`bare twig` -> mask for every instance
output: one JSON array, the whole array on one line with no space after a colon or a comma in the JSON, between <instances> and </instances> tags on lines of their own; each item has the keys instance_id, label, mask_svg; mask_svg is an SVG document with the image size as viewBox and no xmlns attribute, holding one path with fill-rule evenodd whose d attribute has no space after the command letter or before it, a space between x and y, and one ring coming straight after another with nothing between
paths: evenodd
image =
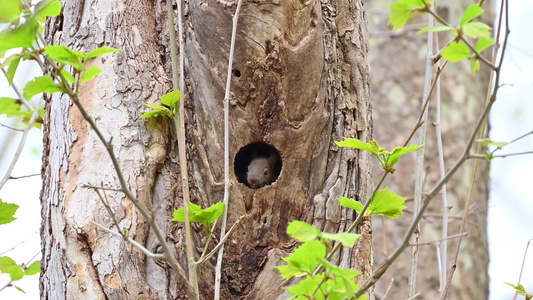
<instances>
[{"instance_id":1,"label":"bare twig","mask_svg":"<svg viewBox=\"0 0 533 300\"><path fill-rule=\"evenodd\" d=\"M233 22L229 58L228 65L226 86L224 100L224 197L223 201L225 205L224 214L223 212L220 236L224 238L227 224L227 217L229 205L230 180L229 177L229 104L231 92L231 75L234 52L237 27L239 14L242 2L242 0L239 0L233 18ZM218 253L217 262L215 269L215 291L214 299L219 300L220 296L220 290L221 274L224 246L222 244Z\"/></svg>"},{"instance_id":2,"label":"bare twig","mask_svg":"<svg viewBox=\"0 0 533 300\"><path fill-rule=\"evenodd\" d=\"M39 110L43 103L43 98L41 97L37 105L37 107L34 111L24 131L14 156L3 178L0 183L0 190L4 186L7 181L11 178L11 174L21 154L27 139L28 134L39 114Z\"/></svg>"},{"instance_id":3,"label":"bare twig","mask_svg":"<svg viewBox=\"0 0 533 300\"><path fill-rule=\"evenodd\" d=\"M226 234L215 247L211 251L211 252L197 262L199 264L207 260L221 248L224 244L227 239L231 234L236 226L240 223L244 216L241 216L232 226L228 231Z\"/></svg>"},{"instance_id":4,"label":"bare twig","mask_svg":"<svg viewBox=\"0 0 533 300\"><path fill-rule=\"evenodd\" d=\"M131 239L126 235L121 232L111 230L100 224L92 221L88 221L97 227L101 230L121 238L135 247L145 254L147 257L155 259L166 260L166 257L167 258L165 254L157 254L153 253L140 244L138 243L133 239Z\"/></svg>"},{"instance_id":5,"label":"bare twig","mask_svg":"<svg viewBox=\"0 0 533 300\"><path fill-rule=\"evenodd\" d=\"M432 32L428 32L427 37L427 54L424 85L423 98L427 100L422 102L423 108L421 118L419 116L420 129L418 132L419 136L418 145L425 145L426 141L428 110L429 96L433 89L439 77L436 78L432 85L433 68L434 64L432 59L434 43L433 40L434 35ZM424 162L425 147L421 147L416 150L416 167L415 176L414 205L413 209L415 214L419 211L422 199ZM414 233L413 237L410 268L408 283L408 295L411 297L415 295L416 291L416 283L418 259L418 243L420 236L420 226L417 226ZM428 14L428 26L434 26L434 18Z\"/></svg>"},{"instance_id":6,"label":"bare twig","mask_svg":"<svg viewBox=\"0 0 533 300\"><path fill-rule=\"evenodd\" d=\"M518 284L520 284L523 272L526 259L528 250L530 243L533 239L530 239L527 244L526 249L524 253L524 255L523 260L519 277L517 285ZM513 300L517 300L516 299L518 295L518 292L516 291L514 296L513 299Z\"/></svg>"},{"instance_id":7,"label":"bare twig","mask_svg":"<svg viewBox=\"0 0 533 300\"><path fill-rule=\"evenodd\" d=\"M501 1L500 15L496 41L499 41L501 30L503 10L505 5L505 10L506 22L504 39L502 51L499 63L496 69L491 70L486 101L486 106L490 108L496 99L497 92L499 88L499 82L501 67L503 62L509 34L508 13L508 1ZM473 195L477 172L479 164L479 160L476 159L469 189L469 192L465 206L464 216L459 231L460 233L464 232L464 229L468 215L471 201ZM458 257L462 240L462 236L458 240L455 250L454 256L444 289L441 295L442 300L446 299L456 267ZM486 126L486 121L478 123L475 133L481 137L485 136ZM493 63L495 64L498 58L497 56L498 52L498 46L494 48L493 57ZM482 144L478 144L476 151L476 153L480 153L482 148ZM474 141L474 139L470 139L469 148ZM493 79L494 81L494 88L493 85ZM490 92L492 88L492 93Z\"/></svg>"},{"instance_id":8,"label":"bare twig","mask_svg":"<svg viewBox=\"0 0 533 300\"><path fill-rule=\"evenodd\" d=\"M468 235L466 234L468 233L465 232L461 233L450 236L432 241L426 242L421 242L417 244L418 246L425 245L429 245L434 243L438 243L443 241L457 238L462 237ZM411 246L414 244L408 244Z\"/></svg>"}]
</instances>

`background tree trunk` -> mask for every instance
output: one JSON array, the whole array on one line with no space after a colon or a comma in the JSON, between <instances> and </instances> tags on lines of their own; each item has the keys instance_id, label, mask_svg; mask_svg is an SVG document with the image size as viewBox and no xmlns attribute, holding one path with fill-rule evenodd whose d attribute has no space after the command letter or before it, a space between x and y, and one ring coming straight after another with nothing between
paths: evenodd
<instances>
[{"instance_id":1,"label":"background tree trunk","mask_svg":"<svg viewBox=\"0 0 533 300\"><path fill-rule=\"evenodd\" d=\"M333 232L346 229L355 216L338 205L338 196L368 200L371 186L370 160L367 154L339 148L332 142L348 136L370 141L372 132L369 98L366 23L361 1L268 2L260 4L244 1L240 16L233 69L230 126L231 187L229 210L229 224L244 215L242 223L225 245L221 299L269 299L281 297L283 284L275 267L296 245L285 233L288 222L295 219L308 221L324 231ZM66 97L56 97L47 106L43 176L43 254L41 280L41 297L83 299L175 299L184 297L169 269L161 267L121 240L96 229L89 220L111 227L113 222L93 191L82 186L88 184L118 187L118 180L103 146ZM80 98L103 132L111 138L130 189L146 207L153 207L179 178L175 134L165 118L139 119L146 103L152 103L170 89L170 62L164 4L138 1L109 3L65 1L62 17L51 21L46 34L50 41L84 51L107 45L125 50L120 53L104 56L93 62L105 71L97 79L81 86ZM223 174L223 98L234 4L214 1L189 1L185 9L186 47L186 116L192 201L203 206L221 201ZM257 142L268 144L279 152L282 162L279 176L273 184L257 189L246 187L239 173L246 162L234 158L242 147ZM155 252L159 246L145 221L122 193L106 191L106 196L120 225L128 229L128 235ZM363 236L353 250L341 251L335 258L335 262L362 270L365 279L372 270L370 223L363 223L358 230ZM170 221L173 210L181 206L181 193L178 189L172 201L165 201L157 222L166 230L168 241L173 244L181 262L185 265L183 226ZM214 284L214 260L199 267L202 298L211 298ZM198 252L205 237L199 227L193 225Z\"/></svg>"},{"instance_id":2,"label":"background tree trunk","mask_svg":"<svg viewBox=\"0 0 533 300\"><path fill-rule=\"evenodd\" d=\"M384 9L390 1L365 1L365 7L368 12L371 36L369 58L376 140L387 148L401 145L412 128L420 111L427 51L425 35L416 35L417 30L413 28L398 34L391 32L392 28L387 25L390 9ZM448 63L441 77L442 111L441 125L443 138L445 167L449 168L460 155L485 102L489 70L483 66L479 72L472 76L469 63L463 62L456 64ZM489 167L487 162L481 162L467 225L465 229L468 234L463 240L457 268L447 299L488 299L488 247L486 227ZM475 161L468 161L448 183L447 188L450 211L449 236L458 233ZM412 221L412 213L395 220L374 219L374 239L376 263L380 263L404 238L406 226ZM437 299L439 294L439 274L437 260L436 244L419 247L419 255L417 289L422 294L416 299ZM405 251L399 260L376 287L376 295L383 295L393 277L394 283L388 295L407 299L409 268L412 251ZM424 165L426 169L424 191L430 189L439 177L439 168L435 129L435 96L430 104ZM404 196L412 197L414 189L415 154L401 161L394 175L388 177L386 184L394 191ZM442 216L441 198L437 196L433 201L427 215L422 221L421 243L440 239ZM452 24L458 24L463 12L471 4L463 1L438 1L438 13ZM483 7L486 11L482 18L485 23L493 24L494 1L486 1ZM457 240L448 240L448 271L455 251ZM438 43L441 49L452 37L443 34ZM425 26L426 18L418 18L410 23ZM379 167L374 165L375 174L380 174ZM406 205L412 212L412 201Z\"/></svg>"}]
</instances>

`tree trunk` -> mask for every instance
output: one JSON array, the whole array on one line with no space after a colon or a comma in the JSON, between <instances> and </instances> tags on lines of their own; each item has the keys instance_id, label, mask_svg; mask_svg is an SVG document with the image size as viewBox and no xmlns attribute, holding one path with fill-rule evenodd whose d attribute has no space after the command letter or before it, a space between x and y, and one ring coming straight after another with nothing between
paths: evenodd
<instances>
[{"instance_id":1,"label":"tree trunk","mask_svg":"<svg viewBox=\"0 0 533 300\"><path fill-rule=\"evenodd\" d=\"M366 22L361 1L270 2L259 3L244 1L240 14L232 76L232 99L230 107L230 126L231 188L228 212L229 227L242 215L244 219L225 245L221 299L271 299L282 297L282 287L291 282L282 282L275 267L296 245L286 234L287 223L296 219L307 221L327 232L344 231L355 216L339 206L336 198L344 196L366 201L370 195L371 181L369 155L338 147L333 143L345 137L354 137L366 141L371 139L372 129L369 99ZM94 191L84 184L117 188L118 180L109 158L95 134L66 97L51 99L46 108L43 202L43 254L41 280L41 297L56 299L185 299L170 269L149 259L123 240L98 230L89 220L112 227L113 222ZM105 71L94 80L82 85L80 99L112 144L129 187L143 204L152 209L179 179L175 133L165 118L139 119L147 103L156 102L163 93L171 90L165 3L129 2L112 2L113 11L109 13L109 3L65 1L62 17L50 22L46 35L55 44L63 44L85 52L104 45L122 49L120 53L107 55L93 61ZM223 200L223 161L223 100L234 4L214 1L188 1L185 11L185 98L189 162L192 202L204 207ZM158 244L147 223L122 193L106 190L105 195L121 227L128 230L128 235L152 251L157 251ZM250 152L238 152L250 143L259 152L274 148L280 157L275 182L255 190L247 185L245 170L251 158ZM372 271L370 223L363 223L357 230L364 235L353 250L344 250L336 255L335 262L363 271L360 282ZM170 221L173 211L183 205L179 189L172 200L167 199L158 214L158 223L163 228L181 263L185 266L183 226ZM212 298L214 282L214 259L199 267L201 298ZM201 251L206 236L199 226L193 226L197 250Z\"/></svg>"},{"instance_id":2,"label":"tree trunk","mask_svg":"<svg viewBox=\"0 0 533 300\"><path fill-rule=\"evenodd\" d=\"M364 2L370 18L371 37L369 62L371 70L374 117L376 121L375 134L377 141L389 148L401 145L412 128L420 111L427 51L425 35L417 35L415 29L398 34L391 33L391 27L386 25L390 11L382 9L390 2L374 0ZM448 63L441 77L442 113L441 125L443 139L445 168L449 169L462 152L485 103L489 70L483 66L479 72L472 76L469 63L462 62L455 64ZM486 224L489 167L487 162L480 162L472 204L465 231L469 235L463 238L457 269L447 299L488 299L488 250ZM407 205L411 212L397 220L374 220L374 239L376 263L383 261L397 246L405 234L406 227L412 220L412 202ZM448 237L458 233L475 161L467 161L447 184L448 203L451 207ZM421 292L417 299L439 299L439 277L437 251L438 243L419 247L417 291ZM424 193L440 178L435 129L436 115L435 104L437 98L433 97L429 110L424 166L425 174ZM391 278L395 280L388 295L396 295L400 298L408 298L408 280L411 251L405 251L396 264L391 267L382 281L376 285L376 295L383 295L389 286ZM394 175L388 177L386 184L395 192L411 198L414 190L415 155L402 159ZM428 210L429 214L421 222L421 243L441 239L442 205L441 198L437 195ZM437 6L439 14L452 24L458 24L463 11L471 4L463 1L440 1ZM488 24L492 24L494 1L486 1L483 7L486 11L482 20ZM448 243L448 271L458 241L452 238ZM438 44L441 48L450 40L451 36L442 34ZM425 17L416 19L412 23L421 25L427 22ZM375 166L375 175L379 172Z\"/></svg>"}]
</instances>

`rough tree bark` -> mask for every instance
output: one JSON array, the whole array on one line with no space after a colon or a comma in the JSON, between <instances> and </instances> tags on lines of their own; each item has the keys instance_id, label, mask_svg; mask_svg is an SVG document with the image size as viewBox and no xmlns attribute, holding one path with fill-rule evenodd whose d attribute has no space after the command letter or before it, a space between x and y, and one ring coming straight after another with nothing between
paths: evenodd
<instances>
[{"instance_id":1,"label":"rough tree bark","mask_svg":"<svg viewBox=\"0 0 533 300\"><path fill-rule=\"evenodd\" d=\"M391 27L387 25L389 10L384 10L389 1L372 0L365 2L369 17L370 36L370 51L369 60L375 125L375 138L388 148L403 144L419 113L423 87L425 60L427 55L425 35L416 35L415 29L398 34L390 34ZM445 166L449 168L461 153L485 102L489 70L483 66L480 72L472 75L469 63L448 64L441 78L442 102L442 130ZM457 269L447 299L488 299L488 251L486 225L488 198L488 183L489 167L487 162L481 162L467 225L464 230L469 234L463 238ZM450 210L449 237L458 232L467 196L474 162L469 160L448 183L447 188ZM412 212L395 221L374 219L374 239L376 263L380 263L398 244L404 236L406 226L412 221ZM437 261L436 244L419 247L419 255L417 289L422 294L416 299L435 299L439 297L439 274ZM428 190L439 178L439 168L435 132L435 96L433 98L429 113L424 166L426 170L424 191ZM394 283L389 294L407 298L407 286L411 251L405 251L398 261L376 287L376 295L383 295L393 277ZM412 197L414 190L415 155L403 159L393 176L389 176L386 184L401 195ZM421 242L441 239L441 199L438 195L433 201L426 217L422 221ZM452 24L458 24L464 10L471 4L463 1L438 1L438 13ZM485 1L483 21L490 25L493 20L494 1ZM456 240L448 240L448 271L455 251ZM443 34L438 46L443 47L451 37ZM418 18L411 23L423 25L427 18ZM412 201L407 207L412 210Z\"/></svg>"},{"instance_id":2,"label":"rough tree bark","mask_svg":"<svg viewBox=\"0 0 533 300\"><path fill-rule=\"evenodd\" d=\"M227 243L224 258L221 299L269 299L281 297L283 284L275 267L296 244L285 233L288 222L295 219L311 222L322 230L333 232L346 229L354 218L353 214L339 207L337 197L344 196L367 200L371 187L370 162L367 154L339 148L332 142L349 136L368 141L372 133L368 82L366 22L361 1L244 1L239 22L233 71L230 119L230 154L232 167L229 212L229 224L244 215L242 223ZM95 221L111 228L112 221L94 192L82 185L88 184L118 187L118 181L104 148L67 97L52 98L46 108L42 203L43 228L41 296L52 299L168 299L185 298L169 269L146 258L137 250L115 237L97 230L89 221ZM129 187L146 206L152 208L179 178L175 134L165 119L138 119L148 103L152 103L171 88L165 5L159 2L131 1L126 4L120 1L65 1L62 16L50 22L46 35L49 41L85 51L104 45L124 49L121 53L105 56L93 62L105 71L97 79L81 86L80 98L103 131L111 138ZM234 2L214 1L187 1L185 10L186 46L186 117L192 202L205 206L222 201L223 161L223 99ZM243 146L261 141L277 149L282 159L280 174L273 184L257 189L248 188L239 177L239 162L234 157ZM146 222L122 193L106 191L106 196L119 222L135 240L156 252L158 245ZM366 278L372 270L371 233L367 222L357 230L364 235L353 250L341 251L335 258L335 262L362 270ZM183 226L170 222L173 210L182 205L179 189L158 214L158 223L163 227L181 262L185 265ZM201 266L199 272L202 298L213 298L214 260ZM197 251L205 237L199 227L194 226Z\"/></svg>"}]
</instances>

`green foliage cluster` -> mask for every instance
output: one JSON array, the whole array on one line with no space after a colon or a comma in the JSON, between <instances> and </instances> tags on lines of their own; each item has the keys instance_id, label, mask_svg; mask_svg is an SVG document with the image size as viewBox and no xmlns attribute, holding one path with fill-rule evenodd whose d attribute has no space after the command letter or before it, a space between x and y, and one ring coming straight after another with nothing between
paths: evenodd
<instances>
[{"instance_id":1,"label":"green foliage cluster","mask_svg":"<svg viewBox=\"0 0 533 300\"><path fill-rule=\"evenodd\" d=\"M21 0L1 0L0 5L0 23L4 29L0 32L0 68L4 71L8 84L18 91L14 85L14 79L21 61L33 61L38 63L45 75L34 78L26 83L22 91L17 93L20 98L0 97L0 115L4 115L9 118L19 118L27 127L36 110L40 118L36 118L32 126L40 129L44 116L43 106L39 107L34 107L29 103L33 97L42 93L67 93L72 96L76 94L79 83L89 81L102 72L97 66L88 67L87 63L91 59L107 53L120 51L116 49L104 47L93 50L86 54L80 51L75 51L65 46L57 45L47 45L41 37L47 18L60 15L62 9L61 2L57 0L42 0L34 5L28 6ZM0 259L0 273L10 274L11 281L21 280L24 276L34 275L40 273L40 261L36 261L28 266L18 264L11 258L3 255ZM0 200L0 225L10 223L16 219L14 215L19 206L14 204L6 203ZM18 286L14 287L23 292ZM8 286L14 286L11 282Z\"/></svg>"},{"instance_id":2,"label":"green foliage cluster","mask_svg":"<svg viewBox=\"0 0 533 300\"><path fill-rule=\"evenodd\" d=\"M431 13L442 25L421 28L418 34L429 32L439 32L448 31L452 33L454 38L441 52L442 57L451 62L458 62L468 58L471 62L471 68L474 73L480 69L481 52L494 44L495 41L490 38L492 28L481 22L474 22L473 20L481 15L484 11L479 4L471 4L463 14L459 25L455 27L450 25L431 10L431 4L435 0L400 0L390 4L391 14L389 20L389 24L393 25L395 30L399 30L405 26L406 22L412 19L416 13ZM470 38L477 39L475 47L471 46L465 36Z\"/></svg>"}]
</instances>

